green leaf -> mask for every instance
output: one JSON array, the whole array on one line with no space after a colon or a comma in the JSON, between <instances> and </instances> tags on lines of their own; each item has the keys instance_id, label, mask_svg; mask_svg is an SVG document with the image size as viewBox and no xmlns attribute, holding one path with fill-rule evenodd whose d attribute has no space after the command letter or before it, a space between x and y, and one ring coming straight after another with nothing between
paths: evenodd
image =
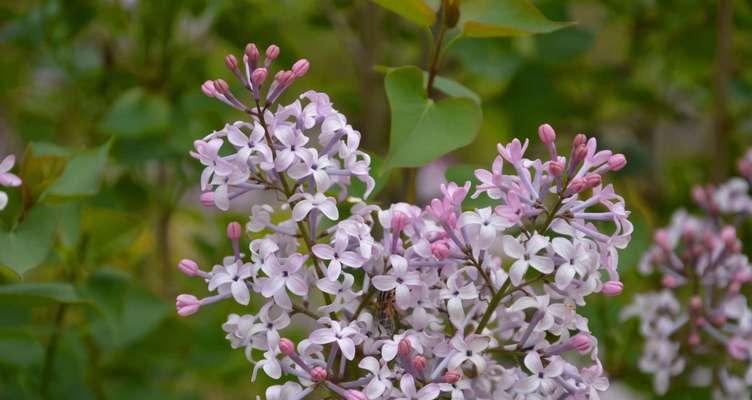
<instances>
[{"instance_id":1,"label":"green leaf","mask_svg":"<svg viewBox=\"0 0 752 400\"><path fill-rule=\"evenodd\" d=\"M64 303L78 303L83 301L79 296L75 288L71 284L59 282L41 283L28 283L23 282L19 283L14 283L0 286L0 298L11 298L15 300L32 301L36 302L39 301L45 302L50 301Z\"/></svg>"},{"instance_id":2,"label":"green leaf","mask_svg":"<svg viewBox=\"0 0 752 400\"><path fill-rule=\"evenodd\" d=\"M440 75L436 75L434 82L434 88L451 97L465 97L470 99L481 105L481 98L477 93L458 82L449 78L444 77ZM398 69L398 67L391 67L380 65L376 65L373 70L382 73L387 74L392 71ZM428 77L428 71L423 71L424 86L427 85Z\"/></svg>"},{"instance_id":3,"label":"green leaf","mask_svg":"<svg viewBox=\"0 0 752 400\"><path fill-rule=\"evenodd\" d=\"M56 227L54 211L46 206L41 205L32 208L28 215L16 229L10 232L0 232L0 264L5 265L20 275L42 263L46 258L52 246Z\"/></svg>"},{"instance_id":4,"label":"green leaf","mask_svg":"<svg viewBox=\"0 0 752 400\"><path fill-rule=\"evenodd\" d=\"M27 334L17 333L4 333L0 335L0 365L9 365L22 368L27 368L35 364L39 364L43 356L43 349L41 344L31 336Z\"/></svg>"},{"instance_id":5,"label":"green leaf","mask_svg":"<svg viewBox=\"0 0 752 400\"><path fill-rule=\"evenodd\" d=\"M101 174L106 164L111 142L109 142L96 148L85 150L72 157L66 166L61 176L48 188L43 197L64 198L77 197L94 195L98 192L101 178Z\"/></svg>"},{"instance_id":6,"label":"green leaf","mask_svg":"<svg viewBox=\"0 0 752 400\"><path fill-rule=\"evenodd\" d=\"M494 37L523 36L533 34L551 32L572 25L574 22L559 22L550 20L528 0L466 0L462 2L460 23L463 35L471 37Z\"/></svg>"},{"instance_id":7,"label":"green leaf","mask_svg":"<svg viewBox=\"0 0 752 400\"><path fill-rule=\"evenodd\" d=\"M145 290L134 285L128 276L117 270L106 268L93 274L82 289L82 293L91 299L94 306L101 318L96 321L94 330L97 338L104 345L115 347L122 347L139 339L151 332L167 317L170 307L162 300Z\"/></svg>"},{"instance_id":8,"label":"green leaf","mask_svg":"<svg viewBox=\"0 0 752 400\"><path fill-rule=\"evenodd\" d=\"M375 3L386 9L387 9L421 26L430 26L434 24L436 17L434 10L430 7L422 0L371 0Z\"/></svg>"},{"instance_id":9,"label":"green leaf","mask_svg":"<svg viewBox=\"0 0 752 400\"><path fill-rule=\"evenodd\" d=\"M424 165L456 149L471 143L477 134L482 118L482 111L477 103L467 98L449 98L435 101L427 97L422 71L415 67L403 67L391 71L386 75L385 84L391 111L391 128L389 152L386 163L387 168L402 167L416 167Z\"/></svg>"},{"instance_id":10,"label":"green leaf","mask_svg":"<svg viewBox=\"0 0 752 400\"><path fill-rule=\"evenodd\" d=\"M100 129L105 133L120 137L134 138L160 134L166 131L169 125L169 118L170 106L164 98L146 93L140 88L133 88L120 96L115 102L100 124Z\"/></svg>"}]
</instances>

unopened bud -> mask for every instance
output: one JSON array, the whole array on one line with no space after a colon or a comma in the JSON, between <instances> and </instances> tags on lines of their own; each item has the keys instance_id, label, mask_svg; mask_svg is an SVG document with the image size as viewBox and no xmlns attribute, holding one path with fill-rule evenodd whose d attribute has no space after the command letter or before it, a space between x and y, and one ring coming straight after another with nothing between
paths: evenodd
<instances>
[{"instance_id":1,"label":"unopened bud","mask_svg":"<svg viewBox=\"0 0 752 400\"><path fill-rule=\"evenodd\" d=\"M179 262L178 267L185 275L190 276L196 276L199 270L198 264L195 261L188 259L184 259Z\"/></svg>"},{"instance_id":2,"label":"unopened bud","mask_svg":"<svg viewBox=\"0 0 752 400\"><path fill-rule=\"evenodd\" d=\"M242 234L242 228L239 222L232 222L228 224L227 229L227 235L230 240L239 240Z\"/></svg>"},{"instance_id":3,"label":"unopened bud","mask_svg":"<svg viewBox=\"0 0 752 400\"><path fill-rule=\"evenodd\" d=\"M277 59L280 53L280 49L277 45L273 44L266 49L266 58L271 61Z\"/></svg>"},{"instance_id":4,"label":"unopened bud","mask_svg":"<svg viewBox=\"0 0 752 400\"><path fill-rule=\"evenodd\" d=\"M692 347L695 347L699 345L701 341L701 339L698 333L694 332L689 335L689 336L687 340L688 345Z\"/></svg>"},{"instance_id":5,"label":"unopened bud","mask_svg":"<svg viewBox=\"0 0 752 400\"><path fill-rule=\"evenodd\" d=\"M587 148L583 143L582 145L578 145L574 150L572 156L572 162L576 165L577 165L583 161L587 155Z\"/></svg>"},{"instance_id":6,"label":"unopened bud","mask_svg":"<svg viewBox=\"0 0 752 400\"><path fill-rule=\"evenodd\" d=\"M279 349L282 354L286 356L290 356L294 354L295 354L295 346L293 342L289 339L285 338L281 338L279 342Z\"/></svg>"},{"instance_id":7,"label":"unopened bud","mask_svg":"<svg viewBox=\"0 0 752 400\"><path fill-rule=\"evenodd\" d=\"M295 77L299 78L305 75L309 69L310 65L309 61L306 59L301 59L294 63L292 67L292 71Z\"/></svg>"},{"instance_id":8,"label":"unopened bud","mask_svg":"<svg viewBox=\"0 0 752 400\"><path fill-rule=\"evenodd\" d=\"M664 250L669 250L671 246L670 245L669 236L667 231L663 229L658 229L654 234L654 240L658 246Z\"/></svg>"},{"instance_id":9,"label":"unopened bud","mask_svg":"<svg viewBox=\"0 0 752 400\"><path fill-rule=\"evenodd\" d=\"M202 205L208 208L214 208L215 206L214 197L214 193L212 192L203 192L200 196L200 201Z\"/></svg>"},{"instance_id":10,"label":"unopened bud","mask_svg":"<svg viewBox=\"0 0 752 400\"><path fill-rule=\"evenodd\" d=\"M690 298L689 305L690 309L694 310L695 311L699 310L702 306L702 300L699 296L695 295Z\"/></svg>"},{"instance_id":11,"label":"unopened bud","mask_svg":"<svg viewBox=\"0 0 752 400\"><path fill-rule=\"evenodd\" d=\"M446 383L453 384L459 381L461 377L461 376L460 372L452 370L449 370L443 374L443 381Z\"/></svg>"},{"instance_id":12,"label":"unopened bud","mask_svg":"<svg viewBox=\"0 0 752 400\"><path fill-rule=\"evenodd\" d=\"M201 89L203 93L207 96L212 98L216 97L217 93L214 87L214 82L210 80L206 80L201 86Z\"/></svg>"},{"instance_id":13,"label":"unopened bud","mask_svg":"<svg viewBox=\"0 0 752 400\"><path fill-rule=\"evenodd\" d=\"M412 350L411 342L407 339L403 339L399 342L398 347L398 354L402 356L408 356Z\"/></svg>"},{"instance_id":14,"label":"unopened bud","mask_svg":"<svg viewBox=\"0 0 752 400\"><path fill-rule=\"evenodd\" d=\"M425 370L427 366L427 362L426 358L420 355L418 355L414 357L412 361L412 365L416 372L421 373Z\"/></svg>"},{"instance_id":15,"label":"unopened bud","mask_svg":"<svg viewBox=\"0 0 752 400\"><path fill-rule=\"evenodd\" d=\"M737 360L744 360L748 358L749 354L749 348L746 342L742 339L735 337L728 340L727 345L727 351L731 357Z\"/></svg>"},{"instance_id":16,"label":"unopened bud","mask_svg":"<svg viewBox=\"0 0 752 400\"><path fill-rule=\"evenodd\" d=\"M249 43L248 45L247 43L245 50L245 54L248 59L249 63L255 64L258 60L260 56L260 54L257 47L256 47L255 43Z\"/></svg>"},{"instance_id":17,"label":"unopened bud","mask_svg":"<svg viewBox=\"0 0 752 400\"><path fill-rule=\"evenodd\" d=\"M447 243L443 240L439 240L431 244L431 251L434 256L440 261L446 259L449 255L450 249Z\"/></svg>"},{"instance_id":18,"label":"unopened bud","mask_svg":"<svg viewBox=\"0 0 752 400\"><path fill-rule=\"evenodd\" d=\"M236 70L238 66L238 62L236 57L234 55L230 54L225 57L225 63L228 69L232 71Z\"/></svg>"},{"instance_id":19,"label":"unopened bud","mask_svg":"<svg viewBox=\"0 0 752 400\"><path fill-rule=\"evenodd\" d=\"M178 315L183 317L188 316L194 314L198 311L200 307L200 303L198 299L194 296L189 294L179 294L176 299L176 307Z\"/></svg>"},{"instance_id":20,"label":"unopened bud","mask_svg":"<svg viewBox=\"0 0 752 400\"><path fill-rule=\"evenodd\" d=\"M622 282L618 281L607 281L602 288L602 293L607 296L611 297L621 295L624 286Z\"/></svg>"},{"instance_id":21,"label":"unopened bud","mask_svg":"<svg viewBox=\"0 0 752 400\"><path fill-rule=\"evenodd\" d=\"M554 142L556 138L555 130L548 124L541 124L538 129L538 134L541 141L545 144L550 144Z\"/></svg>"},{"instance_id":22,"label":"unopened bud","mask_svg":"<svg viewBox=\"0 0 752 400\"><path fill-rule=\"evenodd\" d=\"M328 375L327 371L324 368L320 367L315 367L310 370L310 375L313 381L319 382L323 381L327 379Z\"/></svg>"},{"instance_id":23,"label":"unopened bud","mask_svg":"<svg viewBox=\"0 0 752 400\"><path fill-rule=\"evenodd\" d=\"M672 289L678 287L678 282L676 278L674 276L670 275L664 275L661 281L662 285L667 288Z\"/></svg>"},{"instance_id":24,"label":"unopened bud","mask_svg":"<svg viewBox=\"0 0 752 400\"><path fill-rule=\"evenodd\" d=\"M735 247L737 240L736 229L732 226L724 226L721 231L721 238L724 243L725 247L731 248Z\"/></svg>"},{"instance_id":25,"label":"unopened bud","mask_svg":"<svg viewBox=\"0 0 752 400\"><path fill-rule=\"evenodd\" d=\"M347 392L347 393L345 397L345 400L368 400L367 396L362 392L357 390L352 389Z\"/></svg>"},{"instance_id":26,"label":"unopened bud","mask_svg":"<svg viewBox=\"0 0 752 400\"><path fill-rule=\"evenodd\" d=\"M626 166L627 162L626 157L622 154L615 154L610 157L608 161L609 169L612 171L618 171L622 169Z\"/></svg>"},{"instance_id":27,"label":"unopened bud","mask_svg":"<svg viewBox=\"0 0 752 400\"><path fill-rule=\"evenodd\" d=\"M584 177L586 182L586 188L592 188L597 186L601 184L602 180L602 179L601 175L593 173L589 174Z\"/></svg>"},{"instance_id":28,"label":"unopened bud","mask_svg":"<svg viewBox=\"0 0 752 400\"><path fill-rule=\"evenodd\" d=\"M222 79L218 79L214 81L213 82L215 91L220 94L224 95L228 93L229 91L229 86L226 81Z\"/></svg>"},{"instance_id":29,"label":"unopened bud","mask_svg":"<svg viewBox=\"0 0 752 400\"><path fill-rule=\"evenodd\" d=\"M725 325L727 321L727 319L725 315L721 313L716 313L711 316L711 322L714 326L718 327L721 327Z\"/></svg>"},{"instance_id":30,"label":"unopened bud","mask_svg":"<svg viewBox=\"0 0 752 400\"><path fill-rule=\"evenodd\" d=\"M580 333L569 339L569 344L577 351L582 354L587 353L591 349L593 345L593 341L591 337L586 334Z\"/></svg>"},{"instance_id":31,"label":"unopened bud","mask_svg":"<svg viewBox=\"0 0 752 400\"><path fill-rule=\"evenodd\" d=\"M556 177L560 177L563 173L564 169L564 164L557 160L555 161L550 161L548 165L548 170L552 175Z\"/></svg>"},{"instance_id":32,"label":"unopened bud","mask_svg":"<svg viewBox=\"0 0 752 400\"><path fill-rule=\"evenodd\" d=\"M262 67L263 68L258 68L252 72L251 77L252 80L255 86L260 87L263 83L267 77L268 73L267 69Z\"/></svg>"}]
</instances>

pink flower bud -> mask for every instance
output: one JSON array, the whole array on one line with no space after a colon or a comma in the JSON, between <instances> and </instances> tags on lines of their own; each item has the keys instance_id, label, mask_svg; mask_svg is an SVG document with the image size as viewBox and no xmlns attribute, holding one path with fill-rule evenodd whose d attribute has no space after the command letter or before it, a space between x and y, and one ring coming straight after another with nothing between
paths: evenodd
<instances>
[{"instance_id":1,"label":"pink flower bud","mask_svg":"<svg viewBox=\"0 0 752 400\"><path fill-rule=\"evenodd\" d=\"M675 288L679 286L679 284L677 280L674 276L670 275L664 275L661 281L662 285L667 288L671 289Z\"/></svg>"},{"instance_id":2,"label":"pink flower bud","mask_svg":"<svg viewBox=\"0 0 752 400\"><path fill-rule=\"evenodd\" d=\"M608 281L604 283L602 289L602 293L607 296L611 297L620 295L623 290L623 283L619 281Z\"/></svg>"},{"instance_id":3,"label":"pink flower bud","mask_svg":"<svg viewBox=\"0 0 752 400\"><path fill-rule=\"evenodd\" d=\"M299 78L305 75L309 69L310 65L309 61L306 59L301 59L294 63L292 67L292 71L295 77Z\"/></svg>"},{"instance_id":4,"label":"pink flower bud","mask_svg":"<svg viewBox=\"0 0 752 400\"><path fill-rule=\"evenodd\" d=\"M256 63L258 60L260 56L260 54L257 47L256 47L255 43L249 43L248 45L247 43L245 50L245 54L248 59L248 61L252 63Z\"/></svg>"},{"instance_id":5,"label":"pink flower bud","mask_svg":"<svg viewBox=\"0 0 752 400\"><path fill-rule=\"evenodd\" d=\"M582 133L578 133L573 139L572 148L575 149L580 146L584 146L585 145L587 141L587 137L583 134Z\"/></svg>"},{"instance_id":6,"label":"pink flower bud","mask_svg":"<svg viewBox=\"0 0 752 400\"><path fill-rule=\"evenodd\" d=\"M622 169L626 166L627 162L625 156L622 154L615 154L610 157L608 161L609 169L612 171L618 171Z\"/></svg>"},{"instance_id":7,"label":"pink flower bud","mask_svg":"<svg viewBox=\"0 0 752 400\"><path fill-rule=\"evenodd\" d=\"M654 240L658 246L662 248L664 250L669 250L671 246L670 247L669 237L667 231L663 229L660 229L654 232Z\"/></svg>"},{"instance_id":8,"label":"pink flower bud","mask_svg":"<svg viewBox=\"0 0 752 400\"><path fill-rule=\"evenodd\" d=\"M252 80L254 84L258 87L260 87L263 83L267 77L268 73L267 69L262 67L263 68L258 68L252 72L251 77Z\"/></svg>"},{"instance_id":9,"label":"pink flower bud","mask_svg":"<svg viewBox=\"0 0 752 400\"><path fill-rule=\"evenodd\" d=\"M310 375L313 381L319 382L323 381L327 379L328 375L327 371L324 368L320 367L315 367L310 370Z\"/></svg>"},{"instance_id":10,"label":"pink flower bud","mask_svg":"<svg viewBox=\"0 0 752 400\"><path fill-rule=\"evenodd\" d=\"M747 343L743 340L739 338L735 337L728 340L726 348L728 352L731 357L737 360L746 360L749 354L749 349Z\"/></svg>"},{"instance_id":11,"label":"pink flower bud","mask_svg":"<svg viewBox=\"0 0 752 400\"><path fill-rule=\"evenodd\" d=\"M574 149L572 156L572 161L573 161L575 165L577 165L583 161L587 155L587 147L583 144L578 146Z\"/></svg>"},{"instance_id":12,"label":"pink flower bud","mask_svg":"<svg viewBox=\"0 0 752 400\"><path fill-rule=\"evenodd\" d=\"M548 124L541 124L538 129L538 134L541 141L545 144L550 144L554 142L556 138L555 130Z\"/></svg>"},{"instance_id":13,"label":"pink flower bud","mask_svg":"<svg viewBox=\"0 0 752 400\"><path fill-rule=\"evenodd\" d=\"M700 336L696 332L692 332L689 336L687 340L688 345L692 347L696 347L700 344L701 340Z\"/></svg>"},{"instance_id":14,"label":"pink flower bud","mask_svg":"<svg viewBox=\"0 0 752 400\"><path fill-rule=\"evenodd\" d=\"M408 356L412 350L411 342L407 339L403 339L399 342L398 347L398 354L402 356Z\"/></svg>"},{"instance_id":15,"label":"pink flower bud","mask_svg":"<svg viewBox=\"0 0 752 400\"><path fill-rule=\"evenodd\" d=\"M266 49L266 56L268 60L272 61L278 58L278 57L280 53L280 49L277 45L273 44Z\"/></svg>"},{"instance_id":16,"label":"pink flower bud","mask_svg":"<svg viewBox=\"0 0 752 400\"><path fill-rule=\"evenodd\" d=\"M392 216L391 223L391 227L394 232L400 232L410 223L410 218L405 214L399 211L395 211Z\"/></svg>"},{"instance_id":17,"label":"pink flower bud","mask_svg":"<svg viewBox=\"0 0 752 400\"><path fill-rule=\"evenodd\" d=\"M752 271L746 269L738 271L734 276L734 279L736 282L743 283L749 282L752 278Z\"/></svg>"},{"instance_id":18,"label":"pink flower bud","mask_svg":"<svg viewBox=\"0 0 752 400\"><path fill-rule=\"evenodd\" d=\"M345 399L346 400L368 400L365 394L360 391L352 389L347 392Z\"/></svg>"},{"instance_id":19,"label":"pink flower bud","mask_svg":"<svg viewBox=\"0 0 752 400\"><path fill-rule=\"evenodd\" d=\"M242 228L239 222L232 222L228 224L227 229L227 235L230 240L239 240L242 234Z\"/></svg>"},{"instance_id":20,"label":"pink flower bud","mask_svg":"<svg viewBox=\"0 0 752 400\"><path fill-rule=\"evenodd\" d=\"M179 294L176 299L176 307L178 315L183 317L191 315L195 313L199 310L200 306L200 302L195 296L188 294Z\"/></svg>"},{"instance_id":21,"label":"pink flower bud","mask_svg":"<svg viewBox=\"0 0 752 400\"><path fill-rule=\"evenodd\" d=\"M295 354L295 346L293 342L289 339L285 338L281 338L279 342L279 348L281 353L286 356L291 356L291 355Z\"/></svg>"},{"instance_id":22,"label":"pink flower bud","mask_svg":"<svg viewBox=\"0 0 752 400\"><path fill-rule=\"evenodd\" d=\"M690 298L689 305L690 309L697 311L698 310L702 307L702 300L699 296L695 295Z\"/></svg>"},{"instance_id":23,"label":"pink flower bud","mask_svg":"<svg viewBox=\"0 0 752 400\"><path fill-rule=\"evenodd\" d=\"M564 170L564 164L561 162L557 160L558 161L553 161L549 162L548 166L548 170L553 176L560 177L562 174Z\"/></svg>"},{"instance_id":24,"label":"pink flower bud","mask_svg":"<svg viewBox=\"0 0 752 400\"><path fill-rule=\"evenodd\" d=\"M593 345L593 341L589 334L580 333L569 339L569 344L577 351L582 354L589 352Z\"/></svg>"},{"instance_id":25,"label":"pink flower bud","mask_svg":"<svg viewBox=\"0 0 752 400\"><path fill-rule=\"evenodd\" d=\"M449 255L450 249L446 241L440 240L431 244L431 251L434 256L440 261L446 259Z\"/></svg>"},{"instance_id":26,"label":"pink flower bud","mask_svg":"<svg viewBox=\"0 0 752 400\"><path fill-rule=\"evenodd\" d=\"M212 98L216 97L217 93L214 87L214 82L210 80L206 80L201 86L201 89L204 94L208 97Z\"/></svg>"},{"instance_id":27,"label":"pink flower bud","mask_svg":"<svg viewBox=\"0 0 752 400\"><path fill-rule=\"evenodd\" d=\"M701 317L700 317L693 320L693 324L699 328L701 328L706 325L707 322L705 318Z\"/></svg>"},{"instance_id":28,"label":"pink flower bud","mask_svg":"<svg viewBox=\"0 0 752 400\"><path fill-rule=\"evenodd\" d=\"M418 355L414 357L412 361L412 365L416 372L421 373L426 369L427 365L427 361L424 356Z\"/></svg>"},{"instance_id":29,"label":"pink flower bud","mask_svg":"<svg viewBox=\"0 0 752 400\"><path fill-rule=\"evenodd\" d=\"M225 63L228 69L232 70L232 71L236 70L238 66L238 62L236 57L234 55L230 54L225 57Z\"/></svg>"},{"instance_id":30,"label":"pink flower bud","mask_svg":"<svg viewBox=\"0 0 752 400\"><path fill-rule=\"evenodd\" d=\"M183 259L179 262L178 267L182 273L188 276L196 276L199 270L198 264L195 261L188 259Z\"/></svg>"},{"instance_id":31,"label":"pink flower bud","mask_svg":"<svg viewBox=\"0 0 752 400\"><path fill-rule=\"evenodd\" d=\"M460 372L453 370L449 370L443 374L443 381L446 383L453 384L459 381L461 377L461 376Z\"/></svg>"},{"instance_id":32,"label":"pink flower bud","mask_svg":"<svg viewBox=\"0 0 752 400\"><path fill-rule=\"evenodd\" d=\"M725 315L720 313L716 313L711 316L711 321L713 325L717 327L721 327L725 325L727 321L727 319Z\"/></svg>"},{"instance_id":33,"label":"pink flower bud","mask_svg":"<svg viewBox=\"0 0 752 400\"><path fill-rule=\"evenodd\" d=\"M586 189L587 185L587 182L585 178L581 177L580 178L576 178L571 181L568 186L567 191L568 193L572 194L576 194L581 192Z\"/></svg>"},{"instance_id":34,"label":"pink flower bud","mask_svg":"<svg viewBox=\"0 0 752 400\"><path fill-rule=\"evenodd\" d=\"M224 95L228 93L229 93L229 86L226 81L222 79L218 79L213 82L215 91L220 94Z\"/></svg>"},{"instance_id":35,"label":"pink flower bud","mask_svg":"<svg viewBox=\"0 0 752 400\"><path fill-rule=\"evenodd\" d=\"M721 231L721 239L724 243L727 248L732 248L736 247L737 238L736 229L732 226L724 226Z\"/></svg>"},{"instance_id":36,"label":"pink flower bud","mask_svg":"<svg viewBox=\"0 0 752 400\"><path fill-rule=\"evenodd\" d=\"M596 174L592 173L594 174L589 174L584 177L586 182L586 187L588 188L592 188L597 186L601 184L602 180L602 177L598 174Z\"/></svg>"},{"instance_id":37,"label":"pink flower bud","mask_svg":"<svg viewBox=\"0 0 752 400\"><path fill-rule=\"evenodd\" d=\"M214 197L214 193L212 192L203 192L200 196L200 201L202 205L208 208L214 208L215 206Z\"/></svg>"}]
</instances>

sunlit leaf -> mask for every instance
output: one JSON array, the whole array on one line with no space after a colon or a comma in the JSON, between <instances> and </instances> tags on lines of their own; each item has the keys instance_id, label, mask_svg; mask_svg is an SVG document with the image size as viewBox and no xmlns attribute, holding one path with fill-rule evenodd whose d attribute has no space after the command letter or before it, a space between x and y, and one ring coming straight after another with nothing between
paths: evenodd
<instances>
[{"instance_id":1,"label":"sunlit leaf","mask_svg":"<svg viewBox=\"0 0 752 400\"><path fill-rule=\"evenodd\" d=\"M434 10L430 7L422 0L371 0L375 3L421 26L430 26L435 23L436 16Z\"/></svg>"},{"instance_id":2,"label":"sunlit leaf","mask_svg":"<svg viewBox=\"0 0 752 400\"><path fill-rule=\"evenodd\" d=\"M481 124L482 114L479 104L467 98L448 98L435 101L427 97L422 71L415 67L403 67L391 71L386 75L385 84L391 111L391 129L389 153L386 162L387 167L415 167L424 165L453 150L469 144L475 137Z\"/></svg>"},{"instance_id":3,"label":"sunlit leaf","mask_svg":"<svg viewBox=\"0 0 752 400\"><path fill-rule=\"evenodd\" d=\"M548 33L571 25L573 22L559 22L550 20L528 0L463 0L461 7L461 18L460 23L463 35L473 37L489 37L522 36L539 33Z\"/></svg>"}]
</instances>

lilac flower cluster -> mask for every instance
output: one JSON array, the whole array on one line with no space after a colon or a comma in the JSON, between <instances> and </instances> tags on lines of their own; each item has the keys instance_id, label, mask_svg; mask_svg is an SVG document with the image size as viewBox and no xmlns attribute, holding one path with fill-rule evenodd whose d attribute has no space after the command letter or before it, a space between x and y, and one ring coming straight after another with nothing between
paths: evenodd
<instances>
[{"instance_id":1,"label":"lilac flower cluster","mask_svg":"<svg viewBox=\"0 0 752 400\"><path fill-rule=\"evenodd\" d=\"M10 172L15 163L15 155L7 155L0 163L0 186L7 187L17 187L22 184L22 180L17 176ZM5 209L8 203L8 197L6 193L0 190L0 210Z\"/></svg>"},{"instance_id":2,"label":"lilac flower cluster","mask_svg":"<svg viewBox=\"0 0 752 400\"><path fill-rule=\"evenodd\" d=\"M752 313L746 298L752 278L752 266L742 251L742 243L737 230L752 217L752 198L749 194L749 186L752 181L752 150L738 164L739 171L744 178L733 178L718 187L709 186L693 188L693 198L704 212L703 216L693 216L683 210L675 212L669 226L655 232L653 245L643 257L639 271L646 275L660 275L663 288L660 292L643 293L636 296L632 305L623 311L623 318L640 317L640 333L645 337L645 344L639 367L643 371L654 375L654 390L661 395L669 389L671 379L683 375L695 386L712 386L715 399L734 399L749 398L752 393L749 387L752 383Z\"/></svg>"},{"instance_id":3,"label":"lilac flower cluster","mask_svg":"<svg viewBox=\"0 0 752 400\"><path fill-rule=\"evenodd\" d=\"M596 139L576 134L567 157L557 153L554 130L548 125L540 126L539 135L551 155L547 161L525 158L528 141L502 145L490 171L477 169L473 197L486 196L496 206L464 211L463 205L472 188L471 183L441 185L442 196L423 208L402 202L383 209L350 194L354 178L365 183L365 198L375 183L369 174L370 159L358 147L360 136L322 93L307 92L291 104L272 109L279 92L309 67L301 60L289 72L279 72L264 97L261 76L279 51L272 45L262 68L255 45L250 44L243 58L246 73L239 72L235 58L228 55L227 64L249 91L256 105L248 108L236 98L222 81L205 82L203 92L249 114L250 122L233 123L195 143L194 155L205 167L201 180L203 204L227 210L229 199L252 190L276 193L278 201L252 205L245 235L239 222L231 223L226 231L234 252L210 270L202 270L194 260L182 260L178 267L187 275L203 279L212 295L201 299L186 293L177 297L177 312L185 317L214 302L229 299L246 306L252 301L260 306L256 314L230 315L223 327L232 348L242 348L253 367L253 380L260 370L273 379L293 380L267 388L266 399L301 399L314 392L351 400L374 399L534 399L541 398L594 399L609 386L598 356L597 342L577 309L589 294L619 295L623 288L617 272L618 251L628 244L632 230L622 198L601 181L607 172L622 169L626 163L624 156L596 148ZM296 343L285 337L294 331L293 326L306 327L305 337ZM241 251L241 238L251 237L247 253Z\"/></svg>"}]
</instances>

